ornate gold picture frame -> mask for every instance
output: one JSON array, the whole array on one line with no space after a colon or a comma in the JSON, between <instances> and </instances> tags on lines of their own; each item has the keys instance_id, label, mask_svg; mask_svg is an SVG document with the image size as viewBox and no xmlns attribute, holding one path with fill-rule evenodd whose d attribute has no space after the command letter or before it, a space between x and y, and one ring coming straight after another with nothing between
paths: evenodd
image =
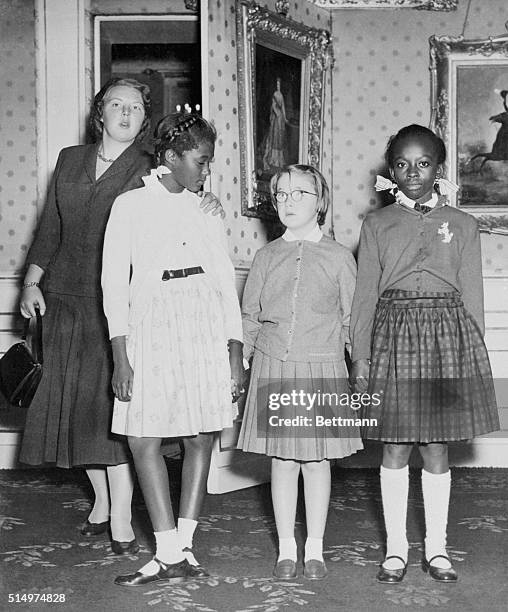
<instances>
[{"instance_id":1,"label":"ornate gold picture frame","mask_svg":"<svg viewBox=\"0 0 508 612\"><path fill-rule=\"evenodd\" d=\"M237 22L240 138L242 206L242 215L272 219L275 215L269 192L270 177L283 166L290 163L305 163L320 168L321 152L325 71L331 63L333 53L330 33L325 30L311 28L271 12L247 0L237 0L236 8Z\"/></svg>"},{"instance_id":2,"label":"ornate gold picture frame","mask_svg":"<svg viewBox=\"0 0 508 612\"><path fill-rule=\"evenodd\" d=\"M485 229L508 229L508 35L467 41L463 37L435 36L430 38L431 95L432 105L431 128L442 137L446 144L448 156L446 169L448 178L461 186L458 194L451 199L451 204L477 216L481 227Z\"/></svg>"}]
</instances>

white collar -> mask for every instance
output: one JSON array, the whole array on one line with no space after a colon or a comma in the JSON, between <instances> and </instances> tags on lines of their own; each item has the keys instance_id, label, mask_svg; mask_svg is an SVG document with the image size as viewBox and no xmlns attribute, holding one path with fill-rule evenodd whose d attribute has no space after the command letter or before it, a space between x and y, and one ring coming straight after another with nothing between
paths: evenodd
<instances>
[{"instance_id":1,"label":"white collar","mask_svg":"<svg viewBox=\"0 0 508 612\"><path fill-rule=\"evenodd\" d=\"M414 209L416 201L412 200L407 196L399 189L395 195L396 201L400 204L404 205L409 208ZM434 208L438 201L438 195L435 193L433 193L428 201L424 203L419 203L423 206L427 206L430 208Z\"/></svg>"},{"instance_id":2,"label":"white collar","mask_svg":"<svg viewBox=\"0 0 508 612\"><path fill-rule=\"evenodd\" d=\"M312 242L316 243L320 241L323 235L323 234L317 223L312 230L308 232L308 233L303 239ZM286 230L282 236L283 239L288 242L298 241L302 240L302 238L296 236L290 229L286 229Z\"/></svg>"}]
</instances>

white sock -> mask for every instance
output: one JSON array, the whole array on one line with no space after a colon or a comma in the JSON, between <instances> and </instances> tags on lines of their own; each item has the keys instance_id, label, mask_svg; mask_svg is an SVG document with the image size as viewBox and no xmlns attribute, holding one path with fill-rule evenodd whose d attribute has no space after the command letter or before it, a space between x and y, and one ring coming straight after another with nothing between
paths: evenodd
<instances>
[{"instance_id":1,"label":"white sock","mask_svg":"<svg viewBox=\"0 0 508 612\"><path fill-rule=\"evenodd\" d=\"M192 548L193 544L193 536L197 526L198 522L195 520L184 518L178 518L178 532L182 548Z\"/></svg>"},{"instance_id":2,"label":"white sock","mask_svg":"<svg viewBox=\"0 0 508 612\"><path fill-rule=\"evenodd\" d=\"M278 561L286 559L290 559L296 562L297 558L297 552L296 541L294 537L292 538L279 538L279 552Z\"/></svg>"},{"instance_id":3,"label":"white sock","mask_svg":"<svg viewBox=\"0 0 508 612\"><path fill-rule=\"evenodd\" d=\"M184 556L180 542L180 541L176 527L175 529L158 532L154 532L156 543L156 552L155 557L164 563L169 564L177 563L183 560Z\"/></svg>"},{"instance_id":4,"label":"white sock","mask_svg":"<svg viewBox=\"0 0 508 612\"><path fill-rule=\"evenodd\" d=\"M446 535L451 482L451 475L450 471L442 474L434 474L422 469L422 487L424 503L426 527L425 550L426 559L429 560L436 555L442 555L447 556L446 549ZM449 569L451 566L447 559L439 558L432 561L433 566L443 569Z\"/></svg>"},{"instance_id":5,"label":"white sock","mask_svg":"<svg viewBox=\"0 0 508 612\"><path fill-rule=\"evenodd\" d=\"M409 470L408 466L398 469L392 469L381 466L380 471L381 487L385 525L387 536L387 550L386 557L395 555L407 562L408 550L408 544L406 532L407 507L409 483ZM385 569L400 569L404 566L399 559L390 559L382 564Z\"/></svg>"},{"instance_id":6,"label":"white sock","mask_svg":"<svg viewBox=\"0 0 508 612\"><path fill-rule=\"evenodd\" d=\"M192 549L193 545L193 536L198 523L196 520L183 518L179 517L178 520L178 532L181 544L183 549L187 548ZM189 563L194 566L198 566L199 564L193 553L188 550L184 550L183 553Z\"/></svg>"},{"instance_id":7,"label":"white sock","mask_svg":"<svg viewBox=\"0 0 508 612\"><path fill-rule=\"evenodd\" d=\"M305 548L305 554L304 559L306 563L309 559L314 559L319 561L323 561L322 551L323 551L323 538L312 538L308 537L306 541Z\"/></svg>"}]
</instances>

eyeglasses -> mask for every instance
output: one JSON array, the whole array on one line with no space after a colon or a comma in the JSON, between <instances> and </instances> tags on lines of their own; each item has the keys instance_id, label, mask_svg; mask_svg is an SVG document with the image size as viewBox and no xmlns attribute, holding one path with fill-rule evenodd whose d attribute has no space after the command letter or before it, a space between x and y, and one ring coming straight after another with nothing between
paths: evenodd
<instances>
[{"instance_id":1,"label":"eyeglasses","mask_svg":"<svg viewBox=\"0 0 508 612\"><path fill-rule=\"evenodd\" d=\"M277 203L285 203L290 196L293 201L298 203L303 199L303 194L316 195L318 194L299 189L295 189L288 193L283 191L279 191L275 192L274 196Z\"/></svg>"}]
</instances>

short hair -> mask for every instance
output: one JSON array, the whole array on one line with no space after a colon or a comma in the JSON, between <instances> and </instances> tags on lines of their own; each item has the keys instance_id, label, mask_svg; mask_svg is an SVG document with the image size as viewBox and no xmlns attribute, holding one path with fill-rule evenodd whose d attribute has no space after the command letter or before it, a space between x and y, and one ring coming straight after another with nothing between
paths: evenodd
<instances>
[{"instance_id":1,"label":"short hair","mask_svg":"<svg viewBox=\"0 0 508 612\"><path fill-rule=\"evenodd\" d=\"M270 181L270 190L273 206L277 210L277 204L275 195L278 182L283 175L287 174L291 175L292 172L310 175L313 179L317 195L317 209L318 214L317 221L319 225L323 225L330 203L330 195L329 188L325 179L319 170L309 165L301 164L292 164L283 168L273 175Z\"/></svg>"},{"instance_id":2,"label":"short hair","mask_svg":"<svg viewBox=\"0 0 508 612\"><path fill-rule=\"evenodd\" d=\"M144 106L145 116L139 132L136 137L136 141L141 141L150 130L152 109L151 104L151 98L149 86L133 79L117 77L113 77L102 87L95 97L92 106L89 119L89 127L92 138L95 143L102 138L103 126L102 119L103 115L104 101L107 94L112 87L123 86L130 87L140 92Z\"/></svg>"},{"instance_id":3,"label":"short hair","mask_svg":"<svg viewBox=\"0 0 508 612\"><path fill-rule=\"evenodd\" d=\"M182 157L184 152L199 148L201 142L208 142L215 145L217 134L215 127L196 112L188 113L182 112L178 112L163 117L156 126L154 137L155 158L157 164L164 164L164 158L166 150L172 150L178 157Z\"/></svg>"},{"instance_id":4,"label":"short hair","mask_svg":"<svg viewBox=\"0 0 508 612\"><path fill-rule=\"evenodd\" d=\"M437 163L442 164L446 159L446 148L442 139L431 130L423 126L415 124L412 124L403 128L398 132L390 137L386 149L385 156L385 160L389 168L393 168L394 160L394 155L396 147L404 140L410 138L425 138L431 141L437 155Z\"/></svg>"}]
</instances>

